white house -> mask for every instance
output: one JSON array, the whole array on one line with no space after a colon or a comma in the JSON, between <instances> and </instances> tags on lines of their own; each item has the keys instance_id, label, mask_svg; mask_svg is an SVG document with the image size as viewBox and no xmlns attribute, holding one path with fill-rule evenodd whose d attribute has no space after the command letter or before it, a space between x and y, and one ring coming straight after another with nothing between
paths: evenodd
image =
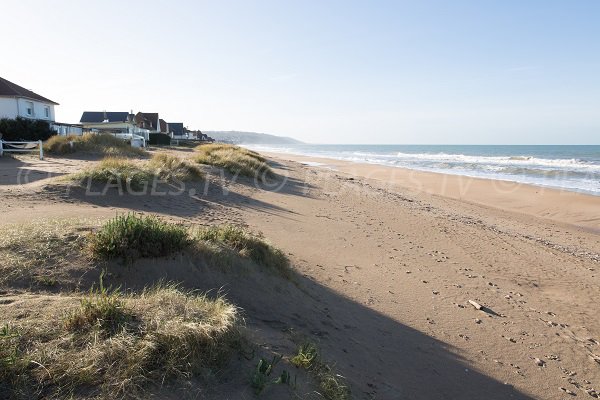
<instances>
[{"instance_id":1,"label":"white house","mask_svg":"<svg viewBox=\"0 0 600 400\"><path fill-rule=\"evenodd\" d=\"M16 119L18 117L48 121L50 123L55 121L55 116L54 107L57 103L0 77L0 118Z\"/></svg>"},{"instance_id":2,"label":"white house","mask_svg":"<svg viewBox=\"0 0 600 400\"><path fill-rule=\"evenodd\" d=\"M135 121L135 116L127 112L109 112L103 111L99 112L95 111L85 111L82 115L80 122L84 129L89 131L101 133L119 134L138 135L143 137L147 141L149 137L150 130L139 126Z\"/></svg>"}]
</instances>

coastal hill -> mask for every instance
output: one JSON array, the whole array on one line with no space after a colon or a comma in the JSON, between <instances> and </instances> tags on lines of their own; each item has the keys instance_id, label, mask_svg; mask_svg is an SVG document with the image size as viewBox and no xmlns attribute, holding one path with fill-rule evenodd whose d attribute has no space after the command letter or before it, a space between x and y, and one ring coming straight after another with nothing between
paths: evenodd
<instances>
[{"instance_id":1,"label":"coastal hill","mask_svg":"<svg viewBox=\"0 0 600 400\"><path fill-rule=\"evenodd\" d=\"M238 131L205 131L206 134L218 141L222 141L237 144L300 144L301 142L293 138L285 137L262 133Z\"/></svg>"}]
</instances>

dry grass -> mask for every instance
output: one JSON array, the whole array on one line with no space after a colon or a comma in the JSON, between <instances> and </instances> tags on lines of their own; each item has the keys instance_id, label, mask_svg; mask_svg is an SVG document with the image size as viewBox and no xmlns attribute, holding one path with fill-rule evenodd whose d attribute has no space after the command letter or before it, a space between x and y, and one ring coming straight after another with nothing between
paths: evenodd
<instances>
[{"instance_id":1,"label":"dry grass","mask_svg":"<svg viewBox=\"0 0 600 400\"><path fill-rule=\"evenodd\" d=\"M100 161L98 165L75 174L69 175L68 178L79 182L82 184L89 182L116 185L124 189L138 190L148 185L156 177L152 173L135 162L124 158L108 157Z\"/></svg>"},{"instance_id":2,"label":"dry grass","mask_svg":"<svg viewBox=\"0 0 600 400\"><path fill-rule=\"evenodd\" d=\"M233 174L262 179L273 176L273 172L269 165L266 163L266 159L255 152L237 146L226 144L203 144L196 147L197 156L193 159L199 163L215 166L223 169Z\"/></svg>"},{"instance_id":3,"label":"dry grass","mask_svg":"<svg viewBox=\"0 0 600 400\"><path fill-rule=\"evenodd\" d=\"M37 319L21 320L0 333L0 372L5 392L17 398L64 398L68 397L147 398L148 390L164 384L178 385L193 376L200 378L212 375L226 364L238 340L238 309L223 298L210 299L204 295L183 292L174 286L164 286L147 290L140 294L125 296L116 292L98 291L80 299L72 298L64 324L56 324L52 311L44 313ZM109 330L103 329L102 313L88 313L87 308L105 309L105 303L118 303L127 317ZM65 300L55 295L55 299L29 302L26 306L32 309L39 307L47 311L66 306ZM71 324L73 315L85 315L88 323L76 325Z\"/></svg>"},{"instance_id":4,"label":"dry grass","mask_svg":"<svg viewBox=\"0 0 600 400\"><path fill-rule=\"evenodd\" d=\"M67 179L78 181L81 184L86 184L90 181L94 183L115 185L123 189L139 190L155 184L160 181L165 182L181 182L202 179L203 177L202 171L196 166L186 161L176 157L160 153L153 156L149 162L134 161L129 159L116 157L108 157L101 160L99 164L78 173L69 175Z\"/></svg>"},{"instance_id":5,"label":"dry grass","mask_svg":"<svg viewBox=\"0 0 600 400\"><path fill-rule=\"evenodd\" d=\"M53 282L51 275L54 270L68 265L72 258L76 258L78 253L85 245L85 228L89 221L57 220L43 220L25 224L14 224L4 225L0 241L0 286L10 282L21 281L24 285L40 284L44 286L52 286ZM74 225L79 225L81 229L76 229Z\"/></svg>"},{"instance_id":6,"label":"dry grass","mask_svg":"<svg viewBox=\"0 0 600 400\"><path fill-rule=\"evenodd\" d=\"M185 160L183 160L177 157L163 153L158 153L153 156L148 165L148 169L152 171L163 180L168 181L176 181L181 182L185 181L198 180L204 178L201 169Z\"/></svg>"},{"instance_id":7,"label":"dry grass","mask_svg":"<svg viewBox=\"0 0 600 400\"><path fill-rule=\"evenodd\" d=\"M201 229L196 233L195 237L196 241L204 242L218 247L212 252L221 258L225 258L226 263L228 253L233 253L235 256L250 260L256 264L265 267L286 277L290 277L291 273L289 266L289 261L283 252L273 246L260 236L255 235L248 231L238 227L227 225L221 226L213 226ZM225 252L218 252L223 249L229 250Z\"/></svg>"},{"instance_id":8,"label":"dry grass","mask_svg":"<svg viewBox=\"0 0 600 400\"><path fill-rule=\"evenodd\" d=\"M44 151L52 155L63 155L78 152L124 157L125 156L141 156L147 153L142 149L133 147L124 140L120 139L108 134L85 134L81 136L63 136L55 135L48 139L44 144Z\"/></svg>"}]
</instances>

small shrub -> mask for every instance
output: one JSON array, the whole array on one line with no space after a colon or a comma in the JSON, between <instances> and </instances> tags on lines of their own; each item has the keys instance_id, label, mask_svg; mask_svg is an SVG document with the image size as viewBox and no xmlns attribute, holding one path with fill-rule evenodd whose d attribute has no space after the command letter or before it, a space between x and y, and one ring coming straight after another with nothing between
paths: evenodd
<instances>
[{"instance_id":1,"label":"small shrub","mask_svg":"<svg viewBox=\"0 0 600 400\"><path fill-rule=\"evenodd\" d=\"M155 176L145 169L140 167L135 163L129 160L121 158L108 157L104 159L96 166L85 170L79 173L74 174L69 178L82 182L91 181L95 183L114 184L118 185L122 188L126 188L139 189L150 183Z\"/></svg>"},{"instance_id":2,"label":"small shrub","mask_svg":"<svg viewBox=\"0 0 600 400\"><path fill-rule=\"evenodd\" d=\"M57 133L51 129L48 122L41 120L35 120L19 117L15 119L4 118L0 119L0 131L2 134L2 139L6 141L29 141L46 140Z\"/></svg>"},{"instance_id":3,"label":"small shrub","mask_svg":"<svg viewBox=\"0 0 600 400\"><path fill-rule=\"evenodd\" d=\"M196 238L198 240L216 244L224 245L232 250L242 257L250 259L257 264L277 271L285 276L289 276L289 261L283 252L271 245L262 238L253 235L244 229L228 225L222 226L213 226L202 229L197 233Z\"/></svg>"},{"instance_id":4,"label":"small shrub","mask_svg":"<svg viewBox=\"0 0 600 400\"><path fill-rule=\"evenodd\" d=\"M149 169L163 180L168 181L180 181L178 182L202 179L204 174L202 172L197 166L193 165L186 161L174 156L163 153L158 153L153 156L149 163Z\"/></svg>"},{"instance_id":5,"label":"small shrub","mask_svg":"<svg viewBox=\"0 0 600 400\"><path fill-rule=\"evenodd\" d=\"M118 216L105 224L96 232L89 237L89 244L91 252L96 258L107 259L122 258L126 263L142 257L163 257L183 249L189 242L188 232L183 226L165 222L153 216L144 216L133 214L129 214L125 216Z\"/></svg>"},{"instance_id":6,"label":"small shrub","mask_svg":"<svg viewBox=\"0 0 600 400\"><path fill-rule=\"evenodd\" d=\"M111 156L141 156L147 153L142 149L133 147L125 140L121 139L109 134L93 134L89 133L81 136L54 136L47 141L44 146L44 150L49 154L57 155L61 155L78 152L97 154L101 154Z\"/></svg>"},{"instance_id":7,"label":"small shrub","mask_svg":"<svg viewBox=\"0 0 600 400\"><path fill-rule=\"evenodd\" d=\"M237 174L249 177L261 177L261 178L273 176L273 171L266 162L266 159L255 152L236 146L225 144L204 144L196 147L197 156L194 158L198 163L216 166L225 170L233 174Z\"/></svg>"}]
</instances>

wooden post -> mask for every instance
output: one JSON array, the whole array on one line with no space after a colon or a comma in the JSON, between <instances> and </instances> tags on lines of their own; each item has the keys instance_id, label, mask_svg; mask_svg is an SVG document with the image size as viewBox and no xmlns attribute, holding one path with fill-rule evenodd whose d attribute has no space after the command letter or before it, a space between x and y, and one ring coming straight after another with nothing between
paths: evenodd
<instances>
[{"instance_id":1,"label":"wooden post","mask_svg":"<svg viewBox=\"0 0 600 400\"><path fill-rule=\"evenodd\" d=\"M43 149L43 145L42 140L39 140L38 142L40 155L39 157L41 161L42 160L44 159Z\"/></svg>"}]
</instances>

